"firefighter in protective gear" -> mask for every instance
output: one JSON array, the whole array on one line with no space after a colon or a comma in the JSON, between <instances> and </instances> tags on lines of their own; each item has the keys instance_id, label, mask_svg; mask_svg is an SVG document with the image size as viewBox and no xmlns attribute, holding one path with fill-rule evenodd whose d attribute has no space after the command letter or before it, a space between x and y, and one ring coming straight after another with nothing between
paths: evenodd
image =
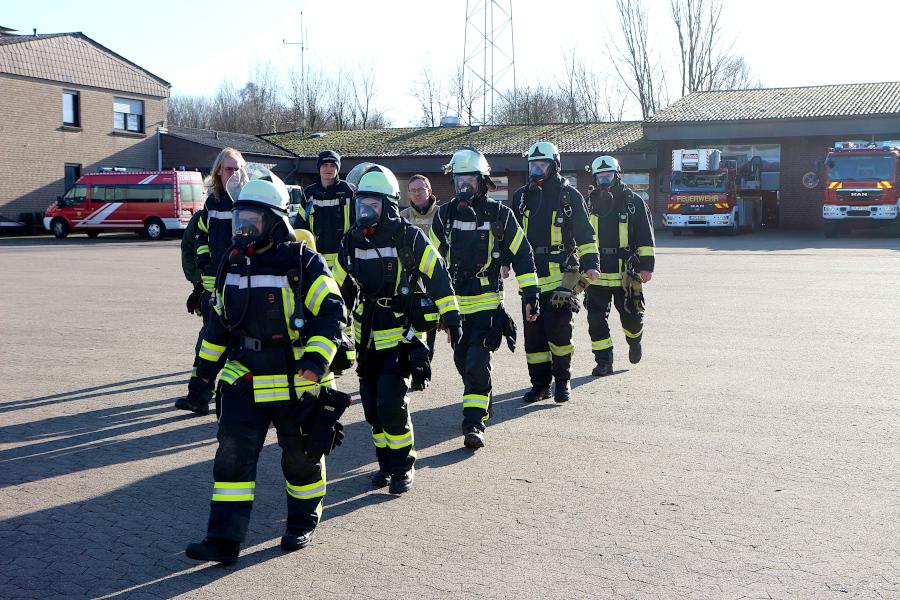
<instances>
[{"instance_id":1,"label":"firefighter in protective gear","mask_svg":"<svg viewBox=\"0 0 900 600\"><path fill-rule=\"evenodd\" d=\"M632 364L639 362L642 354L641 341L643 330L643 306L637 306L637 299L628 298L634 293L641 294L639 286L650 281L655 265L655 247L654 234L650 213L643 199L623 183L621 166L613 156L602 156L595 159L590 167L596 187L589 197L590 221L595 232L600 253L601 276L588 284L584 305L588 313L588 324L596 365L592 372L593 376L606 376L613 372L613 344L608 323L611 301L616 307L629 348L629 359Z\"/></svg>"},{"instance_id":2,"label":"firefighter in protective gear","mask_svg":"<svg viewBox=\"0 0 900 600\"><path fill-rule=\"evenodd\" d=\"M548 142L537 142L528 150L529 183L515 191L512 206L520 220L534 254L541 295L541 313L535 322L524 322L524 343L532 388L523 397L524 402L532 402L550 397L550 382L555 379L554 400L562 403L570 399L571 359L574 348L572 342L573 286L564 287L564 276L580 273L593 280L599 277L597 249L583 197L560 174L560 154L555 145Z\"/></svg>"},{"instance_id":3,"label":"firefighter in protective gear","mask_svg":"<svg viewBox=\"0 0 900 600\"><path fill-rule=\"evenodd\" d=\"M215 291L216 315L204 332L197 375L203 380L212 382L220 356L229 355L219 381L221 405L217 406L219 444L214 463L214 481L207 535L202 542L190 544L185 552L190 559L228 563L236 561L241 543L245 538L255 494L257 462L270 424L274 424L281 449L287 504L286 530L280 545L287 552L306 547L321 516L326 483L324 454L340 443L342 428L336 419L349 402L349 396L333 389L333 376L329 371L346 317L345 304L322 256L301 243L296 243L287 216L288 191L278 179L269 175L270 180L253 180L243 186L233 208L233 245L217 276Z\"/></svg>"},{"instance_id":4,"label":"firefighter in protective gear","mask_svg":"<svg viewBox=\"0 0 900 600\"><path fill-rule=\"evenodd\" d=\"M175 407L204 415L208 414L210 401L213 394L213 387L198 380L196 372L199 361L198 357L204 329L213 317L213 311L210 301L217 270L232 243L232 199L227 190L227 182L233 177L242 180L246 178L246 163L239 151L227 147L219 153L214 162L207 182L210 192L203 207L192 220L196 219L196 229L194 240L190 240L187 230L185 238L193 242L193 259L199 272L200 282L189 300L204 320L195 347L195 358L187 397L176 400ZM220 368L224 361L224 357L219 363Z\"/></svg>"},{"instance_id":5,"label":"firefighter in protective gear","mask_svg":"<svg viewBox=\"0 0 900 600\"><path fill-rule=\"evenodd\" d=\"M495 187L490 178L490 167L484 156L474 149L463 148L455 152L445 170L451 175L456 195L450 202L440 207L432 225L431 240L448 263L463 321L463 336L454 351L454 362L464 384L462 429L465 447L476 449L485 446L484 432L490 413L492 393L491 368L491 353L499 348L503 335L514 335L514 323L503 307L504 296L501 266L512 264L518 280L526 322L534 322L539 316L539 290L531 248L511 209L488 196L488 191Z\"/></svg>"},{"instance_id":6,"label":"firefighter in protective gear","mask_svg":"<svg viewBox=\"0 0 900 600\"><path fill-rule=\"evenodd\" d=\"M325 258L330 269L334 269L342 238L350 229L354 221L353 210L354 186L339 178L341 158L337 151L325 150L318 155L317 161L318 181L306 187L303 191L307 204L295 217L294 228L311 230L315 238L318 250Z\"/></svg>"},{"instance_id":7,"label":"firefighter in protective gear","mask_svg":"<svg viewBox=\"0 0 900 600\"><path fill-rule=\"evenodd\" d=\"M357 370L360 380L360 395L366 420L370 424L379 468L372 478L373 485L380 487L390 484L389 493L398 494L408 491L413 483L416 454L407 394L411 372L410 354L414 344L423 344L409 316L411 300L419 278L456 344L460 336L458 307L447 271L436 250L418 229L399 216L399 186L393 173L385 167L374 165L360 179L356 195L356 222L342 243L334 274L349 305L355 298L355 286L359 287L359 302L353 309L353 326L357 352ZM437 311L432 317L437 321Z\"/></svg>"}]
</instances>

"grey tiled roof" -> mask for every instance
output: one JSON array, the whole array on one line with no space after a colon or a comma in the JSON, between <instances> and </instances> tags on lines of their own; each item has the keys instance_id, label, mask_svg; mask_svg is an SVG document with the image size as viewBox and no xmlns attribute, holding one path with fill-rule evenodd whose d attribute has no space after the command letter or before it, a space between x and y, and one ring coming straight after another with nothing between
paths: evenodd
<instances>
[{"instance_id":1,"label":"grey tiled roof","mask_svg":"<svg viewBox=\"0 0 900 600\"><path fill-rule=\"evenodd\" d=\"M0 72L31 78L133 93L162 98L169 96L169 83L112 51L79 32L70 33L29 35L0 35Z\"/></svg>"},{"instance_id":2,"label":"grey tiled roof","mask_svg":"<svg viewBox=\"0 0 900 600\"><path fill-rule=\"evenodd\" d=\"M168 134L182 139L212 147L221 148L231 147L243 153L249 153L283 157L293 157L290 153L254 135L193 128L177 127L168 127Z\"/></svg>"},{"instance_id":3,"label":"grey tiled roof","mask_svg":"<svg viewBox=\"0 0 900 600\"><path fill-rule=\"evenodd\" d=\"M646 123L706 122L713 121L749 121L769 119L793 119L887 115L900 114L900 82L856 84L700 92L692 93L652 116Z\"/></svg>"},{"instance_id":4,"label":"grey tiled roof","mask_svg":"<svg viewBox=\"0 0 900 600\"><path fill-rule=\"evenodd\" d=\"M313 157L325 149L332 149L344 156L377 157L412 156L446 156L463 146L474 146L486 154L496 155L524 153L535 142L544 140L555 142L562 153L585 153L642 151L653 147L643 140L641 122L604 122L598 123L527 125L487 125L479 127L439 127L395 128L325 132L320 136L299 132L272 133L259 136L303 157Z\"/></svg>"}]
</instances>

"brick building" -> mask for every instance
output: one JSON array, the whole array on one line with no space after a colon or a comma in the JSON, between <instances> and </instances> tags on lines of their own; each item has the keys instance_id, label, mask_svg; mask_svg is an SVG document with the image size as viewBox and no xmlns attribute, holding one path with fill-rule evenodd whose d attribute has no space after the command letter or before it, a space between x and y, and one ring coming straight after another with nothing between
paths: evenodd
<instances>
[{"instance_id":1,"label":"brick building","mask_svg":"<svg viewBox=\"0 0 900 600\"><path fill-rule=\"evenodd\" d=\"M813 229L821 226L822 190L803 187L803 175L814 170L816 161L823 159L827 150L840 140L875 140L900 139L900 82L701 92L690 94L659 112L643 123L645 141L658 144L659 170L656 212L664 212L671 171L671 150L677 148L720 148L724 157L738 160L738 167L755 156L760 156L763 172L762 184L778 192L777 222L771 225L792 229Z\"/></svg>"},{"instance_id":2,"label":"brick building","mask_svg":"<svg viewBox=\"0 0 900 600\"><path fill-rule=\"evenodd\" d=\"M598 154L615 154L628 174L629 184L652 198L654 191L649 184L655 180L657 162L655 146L642 140L641 123L636 121L573 124L454 126L378 129L314 133L290 132L262 135L261 138L297 156L296 173L304 184L311 182L316 170L316 157L323 149L333 149L342 155L342 175L361 162L376 162L391 169L401 182L402 204L407 205L405 181L416 172L429 176L437 198L441 201L451 198L453 194L449 178L443 174L442 168L459 147L471 146L483 151L492 166L492 176L499 188L492 196L503 201L527 181L527 162L523 155L536 141L553 141L558 147L562 157L562 172L584 195L591 180L585 169Z\"/></svg>"},{"instance_id":3,"label":"brick building","mask_svg":"<svg viewBox=\"0 0 900 600\"><path fill-rule=\"evenodd\" d=\"M0 161L5 175L0 178L0 215L29 223L71 185L82 173L103 166L155 169L158 165L157 128L164 125L170 84L98 43L81 33L15 35L0 27Z\"/></svg>"}]
</instances>

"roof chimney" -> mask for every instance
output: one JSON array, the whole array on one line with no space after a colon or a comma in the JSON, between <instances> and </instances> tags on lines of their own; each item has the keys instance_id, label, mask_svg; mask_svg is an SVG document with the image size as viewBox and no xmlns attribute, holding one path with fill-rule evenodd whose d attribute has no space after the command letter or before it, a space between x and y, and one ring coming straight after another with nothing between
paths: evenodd
<instances>
[{"instance_id":1,"label":"roof chimney","mask_svg":"<svg viewBox=\"0 0 900 600\"><path fill-rule=\"evenodd\" d=\"M456 127L461 126L461 120L459 116L448 116L450 115L441 117L440 127Z\"/></svg>"},{"instance_id":2,"label":"roof chimney","mask_svg":"<svg viewBox=\"0 0 900 600\"><path fill-rule=\"evenodd\" d=\"M33 28L33 36L35 37L37 36L37 32L36 28Z\"/></svg>"}]
</instances>

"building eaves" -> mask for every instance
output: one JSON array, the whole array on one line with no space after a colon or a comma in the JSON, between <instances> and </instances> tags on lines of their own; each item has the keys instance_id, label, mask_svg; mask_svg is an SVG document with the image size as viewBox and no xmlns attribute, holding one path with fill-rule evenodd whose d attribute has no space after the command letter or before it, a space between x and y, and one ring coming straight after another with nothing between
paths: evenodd
<instances>
[{"instance_id":1,"label":"building eaves","mask_svg":"<svg viewBox=\"0 0 900 600\"><path fill-rule=\"evenodd\" d=\"M206 146L222 149L228 147L233 148L243 153L280 157L293 158L293 154L257 136L245 134L212 130L171 126L166 129L168 135Z\"/></svg>"}]
</instances>

